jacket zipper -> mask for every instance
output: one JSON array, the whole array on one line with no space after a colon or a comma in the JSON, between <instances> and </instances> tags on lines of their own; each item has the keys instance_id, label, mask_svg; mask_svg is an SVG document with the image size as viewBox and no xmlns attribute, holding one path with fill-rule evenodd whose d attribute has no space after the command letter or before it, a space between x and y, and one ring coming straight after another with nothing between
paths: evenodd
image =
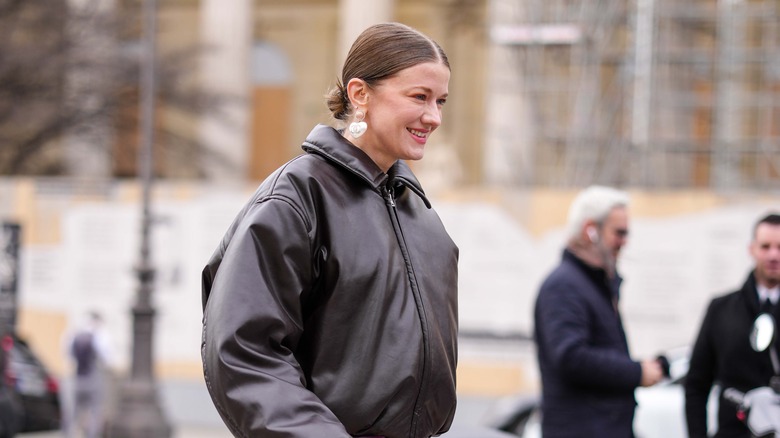
<instances>
[{"instance_id":1,"label":"jacket zipper","mask_svg":"<svg viewBox=\"0 0 780 438\"><path fill-rule=\"evenodd\" d=\"M420 413L419 402L427 385L428 361L429 357L427 331L427 318L422 303L422 297L418 287L415 286L416 282L413 278L413 273L405 242L396 210L396 205L393 187L382 186L381 192L389 209L398 244L401 248L404 259L407 265L407 273L413 296L418 305L418 309L422 333L423 347L423 368L421 374L421 381L418 395L413 408L412 424L410 430L412 436L416 436ZM415 289L417 289L419 297L415 295Z\"/></svg>"}]
</instances>

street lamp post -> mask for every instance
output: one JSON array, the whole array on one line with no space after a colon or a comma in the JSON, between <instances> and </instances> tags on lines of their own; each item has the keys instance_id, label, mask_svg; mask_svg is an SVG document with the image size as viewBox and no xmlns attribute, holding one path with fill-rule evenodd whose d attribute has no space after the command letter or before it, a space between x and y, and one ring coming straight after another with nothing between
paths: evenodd
<instances>
[{"instance_id":1,"label":"street lamp post","mask_svg":"<svg viewBox=\"0 0 780 438\"><path fill-rule=\"evenodd\" d=\"M154 284L155 269L151 261L150 234L153 220L150 208L150 199L154 168L153 156L156 82L156 26L157 0L145 0L143 8L144 22L144 39L141 71L140 130L139 169L142 187L142 205L140 254L136 271L138 282L136 301L132 309L133 327L132 352L132 365L130 377L120 385L115 415L108 428L108 436L112 438L167 438L171 436L172 430L164 415L159 403L153 369L153 339L155 311L151 301Z\"/></svg>"}]
</instances>

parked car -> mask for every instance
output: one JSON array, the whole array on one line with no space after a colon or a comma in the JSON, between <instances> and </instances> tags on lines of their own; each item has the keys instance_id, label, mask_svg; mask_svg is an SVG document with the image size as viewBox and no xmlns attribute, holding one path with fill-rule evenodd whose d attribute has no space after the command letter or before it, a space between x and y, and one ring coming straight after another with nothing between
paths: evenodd
<instances>
[{"instance_id":1,"label":"parked car","mask_svg":"<svg viewBox=\"0 0 780 438\"><path fill-rule=\"evenodd\" d=\"M60 389L57 379L51 374L26 342L16 335L10 335L3 338L1 342L2 347L8 359L6 368L3 374L5 387L9 389L8 394L17 416L17 422L18 432L24 432L58 430L61 424Z\"/></svg>"},{"instance_id":2,"label":"parked car","mask_svg":"<svg viewBox=\"0 0 780 438\"><path fill-rule=\"evenodd\" d=\"M664 355L669 362L669 378L655 386L637 388L635 393L638 404L634 421L634 430L637 438L683 438L687 437L684 409L684 389L682 385L689 367L690 347L681 347L667 351ZM540 396L536 394L523 394L500 400L490 412L485 422L489 426L523 438L541 438L541 423ZM716 388L711 394L708 406L710 427L714 426L717 409Z\"/></svg>"}]
</instances>

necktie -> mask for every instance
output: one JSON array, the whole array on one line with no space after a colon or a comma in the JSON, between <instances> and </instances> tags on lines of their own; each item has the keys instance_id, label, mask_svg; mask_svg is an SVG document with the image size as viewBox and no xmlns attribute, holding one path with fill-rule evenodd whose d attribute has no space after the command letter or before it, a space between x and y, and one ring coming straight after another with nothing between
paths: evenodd
<instances>
[{"instance_id":1,"label":"necktie","mask_svg":"<svg viewBox=\"0 0 780 438\"><path fill-rule=\"evenodd\" d=\"M767 313L771 314L773 309L773 305L770 299L769 298L765 298L761 304L760 306L759 313Z\"/></svg>"}]
</instances>

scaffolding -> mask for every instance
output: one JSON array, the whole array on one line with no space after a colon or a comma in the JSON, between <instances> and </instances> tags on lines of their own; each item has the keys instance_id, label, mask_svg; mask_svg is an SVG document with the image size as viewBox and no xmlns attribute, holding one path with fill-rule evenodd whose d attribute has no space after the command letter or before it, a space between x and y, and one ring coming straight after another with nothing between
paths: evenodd
<instances>
[{"instance_id":1,"label":"scaffolding","mask_svg":"<svg viewBox=\"0 0 780 438\"><path fill-rule=\"evenodd\" d=\"M504 0L515 9L490 25L493 43L504 48L519 75L510 94L523 101L530 114L518 123L503 125L498 135L504 140L528 135L520 131L532 124L532 176L520 183L537 186L574 187L595 183L643 188L705 188L719 190L753 189L766 190L780 187L780 6L776 0Z\"/></svg>"}]
</instances>

